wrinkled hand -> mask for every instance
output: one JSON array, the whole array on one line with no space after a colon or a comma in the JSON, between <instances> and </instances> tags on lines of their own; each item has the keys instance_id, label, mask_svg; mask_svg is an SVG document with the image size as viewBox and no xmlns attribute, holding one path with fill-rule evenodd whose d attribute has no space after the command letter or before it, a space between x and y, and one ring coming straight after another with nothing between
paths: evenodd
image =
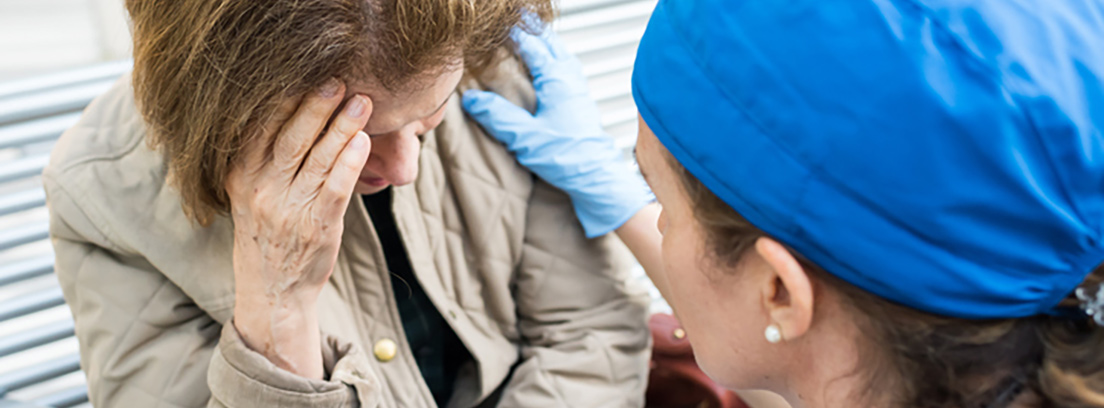
<instances>
[{"instance_id":1,"label":"wrinkled hand","mask_svg":"<svg viewBox=\"0 0 1104 408\"><path fill-rule=\"evenodd\" d=\"M283 368L314 378L321 374L317 325L315 303L335 264L343 229L343 218L361 171L369 156L370 140L362 130L371 114L372 104L366 96L358 95L351 98L327 128L327 123L344 98L344 85L335 79L319 90L283 104L273 119L263 127L263 133L247 145L228 176L226 187L230 200L234 231L233 259L236 289L235 323L246 344Z\"/></svg>"},{"instance_id":2,"label":"wrinkled hand","mask_svg":"<svg viewBox=\"0 0 1104 408\"><path fill-rule=\"evenodd\" d=\"M624 160L613 139L602 130L597 106L588 96L586 80L578 60L568 52L560 40L548 29L539 37L516 28L511 34L518 47L519 54L531 73L537 100L536 113L532 114L492 92L472 90L463 94L463 104L468 113L493 136L507 145L521 163L542 178L571 196L575 211L589 237L601 236L619 227L654 198L633 168Z\"/></svg>"}]
</instances>

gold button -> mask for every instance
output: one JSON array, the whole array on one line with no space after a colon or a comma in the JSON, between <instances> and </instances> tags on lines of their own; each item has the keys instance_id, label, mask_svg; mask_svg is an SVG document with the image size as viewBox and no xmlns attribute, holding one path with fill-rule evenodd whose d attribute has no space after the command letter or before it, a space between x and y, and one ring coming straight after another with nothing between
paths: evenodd
<instances>
[{"instance_id":1,"label":"gold button","mask_svg":"<svg viewBox=\"0 0 1104 408\"><path fill-rule=\"evenodd\" d=\"M382 339L375 343L373 351L376 358L382 362L387 362L393 359L397 353L397 345L392 339Z\"/></svg>"},{"instance_id":2,"label":"gold button","mask_svg":"<svg viewBox=\"0 0 1104 408\"><path fill-rule=\"evenodd\" d=\"M682 339L686 337L686 334L684 330L680 328L673 330L673 337L676 339Z\"/></svg>"}]
</instances>

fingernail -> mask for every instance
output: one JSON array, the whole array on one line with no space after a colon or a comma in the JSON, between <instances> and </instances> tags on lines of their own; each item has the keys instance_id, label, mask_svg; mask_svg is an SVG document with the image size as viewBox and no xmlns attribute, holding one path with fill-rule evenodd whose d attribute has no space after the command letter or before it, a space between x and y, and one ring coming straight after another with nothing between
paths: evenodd
<instances>
[{"instance_id":1,"label":"fingernail","mask_svg":"<svg viewBox=\"0 0 1104 408\"><path fill-rule=\"evenodd\" d=\"M358 133L354 137L351 143L350 147L354 149L359 150L364 149L366 145L368 137L367 134L362 131L358 131Z\"/></svg>"},{"instance_id":2,"label":"fingernail","mask_svg":"<svg viewBox=\"0 0 1104 408\"><path fill-rule=\"evenodd\" d=\"M364 102L362 98L358 96L354 96L353 98L348 101L345 111L348 116L356 118L361 116L364 112L366 107Z\"/></svg>"},{"instance_id":3,"label":"fingernail","mask_svg":"<svg viewBox=\"0 0 1104 408\"><path fill-rule=\"evenodd\" d=\"M335 78L331 78L320 88L320 94L324 97L328 98L336 95L340 87L340 82Z\"/></svg>"}]
</instances>

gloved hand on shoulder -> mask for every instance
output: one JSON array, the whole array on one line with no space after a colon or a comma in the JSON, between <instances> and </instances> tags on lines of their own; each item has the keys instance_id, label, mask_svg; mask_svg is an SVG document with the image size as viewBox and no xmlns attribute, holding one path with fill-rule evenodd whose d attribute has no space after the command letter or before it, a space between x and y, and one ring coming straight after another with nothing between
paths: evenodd
<instances>
[{"instance_id":1,"label":"gloved hand on shoulder","mask_svg":"<svg viewBox=\"0 0 1104 408\"><path fill-rule=\"evenodd\" d=\"M576 214L589 238L604 235L618 228L655 198L631 164L624 159L613 138L602 130L597 104L590 99L580 63L547 27L540 37L515 28L511 35L518 46L519 55L529 68L537 98L536 112L532 114L493 92L470 90L463 95L463 107L491 135L504 143L520 163L549 183L565 192L571 197Z\"/></svg>"}]
</instances>

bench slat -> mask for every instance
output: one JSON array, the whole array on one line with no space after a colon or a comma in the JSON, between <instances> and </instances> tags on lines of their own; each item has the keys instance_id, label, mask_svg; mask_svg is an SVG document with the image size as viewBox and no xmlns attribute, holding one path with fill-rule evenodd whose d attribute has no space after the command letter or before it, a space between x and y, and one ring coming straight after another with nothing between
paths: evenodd
<instances>
[{"instance_id":1,"label":"bench slat","mask_svg":"<svg viewBox=\"0 0 1104 408\"><path fill-rule=\"evenodd\" d=\"M562 18L565 18L571 15L585 12L604 7L609 7L634 1L635 0L573 0L569 1L564 1L560 2L559 7Z\"/></svg>"},{"instance_id":2,"label":"bench slat","mask_svg":"<svg viewBox=\"0 0 1104 408\"><path fill-rule=\"evenodd\" d=\"M9 299L0 303L0 322L37 312L64 304L64 298L60 287L52 287Z\"/></svg>"},{"instance_id":3,"label":"bench slat","mask_svg":"<svg viewBox=\"0 0 1104 408\"><path fill-rule=\"evenodd\" d=\"M92 99L108 90L116 80L112 79L107 81L95 82L72 87L31 94L11 99L0 100L0 125L25 121L42 117L83 110Z\"/></svg>"},{"instance_id":4,"label":"bench slat","mask_svg":"<svg viewBox=\"0 0 1104 408\"><path fill-rule=\"evenodd\" d=\"M0 99L7 99L22 95L34 93L91 82L107 80L113 80L131 69L133 63L128 60L123 60L46 75L15 81L0 83Z\"/></svg>"},{"instance_id":5,"label":"bench slat","mask_svg":"<svg viewBox=\"0 0 1104 408\"><path fill-rule=\"evenodd\" d=\"M22 245L49 238L49 231L48 222L44 221L29 224L1 231L0 232L0 251L10 249Z\"/></svg>"},{"instance_id":6,"label":"bench slat","mask_svg":"<svg viewBox=\"0 0 1104 408\"><path fill-rule=\"evenodd\" d=\"M627 22L636 19L643 19L649 17L655 5L652 1L644 2L634 1L623 4L610 6L598 9L564 15L553 24L556 31L561 34L579 30L585 30L615 24Z\"/></svg>"},{"instance_id":7,"label":"bench slat","mask_svg":"<svg viewBox=\"0 0 1104 408\"><path fill-rule=\"evenodd\" d=\"M630 32L620 32L611 34L585 42L580 42L573 44L568 44L569 51L576 54L583 54L592 53L600 51L607 51L611 49L628 46L634 46L639 42L643 32L642 29Z\"/></svg>"},{"instance_id":8,"label":"bench slat","mask_svg":"<svg viewBox=\"0 0 1104 408\"><path fill-rule=\"evenodd\" d=\"M18 401L14 401L6 399L0 398L0 408L47 408L40 405L26 402Z\"/></svg>"},{"instance_id":9,"label":"bench slat","mask_svg":"<svg viewBox=\"0 0 1104 408\"><path fill-rule=\"evenodd\" d=\"M0 164L0 184L40 175L49 161L49 154L42 154L23 158L6 163Z\"/></svg>"},{"instance_id":10,"label":"bench slat","mask_svg":"<svg viewBox=\"0 0 1104 408\"><path fill-rule=\"evenodd\" d=\"M54 269L54 256L50 254L8 264L0 267L0 286L17 282L52 273Z\"/></svg>"},{"instance_id":11,"label":"bench slat","mask_svg":"<svg viewBox=\"0 0 1104 408\"><path fill-rule=\"evenodd\" d=\"M583 69L585 75L589 78L600 76L622 71L630 71L634 65L633 52L617 58L606 58L584 65Z\"/></svg>"},{"instance_id":12,"label":"bench slat","mask_svg":"<svg viewBox=\"0 0 1104 408\"><path fill-rule=\"evenodd\" d=\"M59 340L70 337L74 335L74 323L70 320L65 320L37 327L29 330L18 332L14 334L0 339L0 357L8 356L19 352L27 350Z\"/></svg>"},{"instance_id":13,"label":"bench slat","mask_svg":"<svg viewBox=\"0 0 1104 408\"><path fill-rule=\"evenodd\" d=\"M18 389L80 370L80 361L78 353L36 364L30 367L5 374L0 376L0 397L2 397L12 390Z\"/></svg>"},{"instance_id":14,"label":"bench slat","mask_svg":"<svg viewBox=\"0 0 1104 408\"><path fill-rule=\"evenodd\" d=\"M23 191L0 196L0 216L8 215L14 213L35 208L45 206L45 192L40 188L36 188L29 190Z\"/></svg>"},{"instance_id":15,"label":"bench slat","mask_svg":"<svg viewBox=\"0 0 1104 408\"><path fill-rule=\"evenodd\" d=\"M81 113L76 112L29 121L7 126L0 127L0 149L22 147L29 144L43 142L57 139L64 131L79 121Z\"/></svg>"},{"instance_id":16,"label":"bench slat","mask_svg":"<svg viewBox=\"0 0 1104 408\"><path fill-rule=\"evenodd\" d=\"M59 408L67 408L88 402L88 392L86 384L81 386L71 387L35 400L32 402L36 405Z\"/></svg>"}]
</instances>

